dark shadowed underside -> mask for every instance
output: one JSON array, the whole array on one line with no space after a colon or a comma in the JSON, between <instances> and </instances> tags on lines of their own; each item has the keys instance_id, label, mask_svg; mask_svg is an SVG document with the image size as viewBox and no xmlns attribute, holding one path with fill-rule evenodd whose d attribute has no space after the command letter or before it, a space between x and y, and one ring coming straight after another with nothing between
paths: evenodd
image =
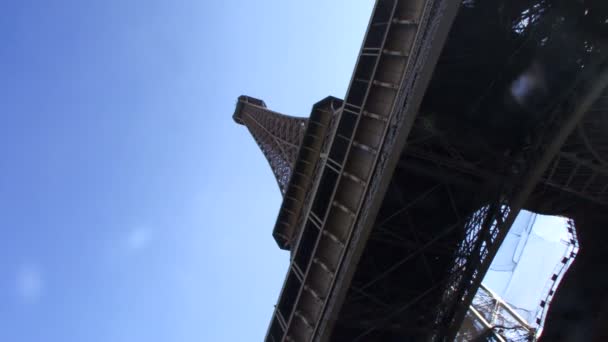
<instances>
[{"instance_id":1,"label":"dark shadowed underside","mask_svg":"<svg viewBox=\"0 0 608 342\"><path fill-rule=\"evenodd\" d=\"M455 334L489 264L520 209L574 218L581 247L580 254L555 295L544 333L546 341L602 340L608 315L604 269L608 195L608 93L604 90L608 81L608 3L601 1L557 0L523 1L519 0L463 1L457 9L446 0L411 1L378 0L344 104L339 110L328 112L321 131L306 130L311 140L283 167L303 171L300 178L278 179L283 192L295 195L285 199L276 227L285 224L287 235L276 239L281 247L292 249L292 263L268 333L267 340L403 341L450 340Z\"/></svg>"}]
</instances>

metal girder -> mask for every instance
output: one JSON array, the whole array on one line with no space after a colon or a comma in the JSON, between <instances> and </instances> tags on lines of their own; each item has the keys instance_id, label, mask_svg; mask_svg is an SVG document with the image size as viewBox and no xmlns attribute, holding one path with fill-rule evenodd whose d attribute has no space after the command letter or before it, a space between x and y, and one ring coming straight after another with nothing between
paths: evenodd
<instances>
[{"instance_id":1,"label":"metal girder","mask_svg":"<svg viewBox=\"0 0 608 342\"><path fill-rule=\"evenodd\" d=\"M383 133L383 143L377 151L376 162L365 197L358 211L357 221L349 237L347 249L341 259L339 271L336 275L324 314L324 319L318 329L320 340L327 340L331 334L334 322L337 318L347 293L347 290L352 279L373 225L384 195L419 109L420 104L438 57L460 4L455 1L397 1L393 3L402 9L417 8L423 9L421 17L411 23L418 23L412 52L408 54L410 61L402 71L392 71L393 75L400 76L399 87L396 97L388 101L379 96L386 91L377 92L374 96L368 95L369 100L382 100L374 105L379 108L380 104L384 107L389 104L392 108L391 116L386 119L391 123L390 129ZM403 42L406 37L397 39L404 30L400 29L387 39L392 44ZM401 20L389 22L399 25L407 25ZM376 113L373 109L367 113ZM364 46L363 53L368 53Z\"/></svg>"},{"instance_id":2,"label":"metal girder","mask_svg":"<svg viewBox=\"0 0 608 342\"><path fill-rule=\"evenodd\" d=\"M518 174L513 176L521 181L509 189L505 189L502 196L495 202L479 213L482 218L482 225L474 221L470 226L471 241L464 241L463 246L468 245L470 249L470 254L466 260L462 260L466 272L454 272L453 280L446 289L444 295L444 305L440 309L437 319L439 327L434 340L452 341L458 330L474 296L487 270L499 247L519 212L555 156L559 152L561 147L585 114L608 85L608 71L602 63L598 76L593 78L593 82L579 82L567 96L567 100L555 110L552 118L544 130L540 134L534 148L524 156L529 165Z\"/></svg>"},{"instance_id":3,"label":"metal girder","mask_svg":"<svg viewBox=\"0 0 608 342\"><path fill-rule=\"evenodd\" d=\"M590 105L607 83L603 72L597 85L587 88L575 89L575 98L588 90L576 104L566 100L543 129L531 151L525 151L521 157L494 164L502 156L488 152L490 162L483 154L486 147L466 149L475 145L474 138L455 144L454 135L426 134L415 136L402 154L442 48L460 2L445 0L379 0L375 7L346 98L335 124L321 134L328 142L319 145L316 154L318 179L304 187L294 186L299 198L285 193L285 188L294 172L294 153L301 145L301 130L306 124L267 110L263 104L242 102L249 110L234 118L249 128L269 161L284 196L284 203L290 201L303 205L302 214L286 208L290 221L279 219L289 227L298 226L297 233L280 235L287 245L294 247L289 271L267 335L269 341L305 341L329 339L349 289L358 295L351 300L368 300L376 304L377 320L359 320L365 327L357 339L363 338L423 301L433 302L426 310L438 306L433 335L437 339L450 339L456 332L487 268L515 218L541 180L547 185L602 203L604 194L608 194L608 185L593 195L588 191L606 172L569 151L559 150ZM381 223L375 224L388 184L396 167L438 182L436 186L421 194L422 198L446 184L447 193L442 204L456 214L455 223L442 222L441 229L430 233L425 229L419 229L407 213L409 204L386 217ZM397 303L391 303L370 289L385 278L412 260L424 265L426 277L420 283L431 284L422 290L417 288ZM372 279L353 285L352 281L366 246L377 243L402 247L405 251L394 258L381 259L382 271L368 274ZM476 190L483 194L477 212L461 210L449 186ZM605 166L605 157L593 147L583 129L579 128L582 143L591 156ZM427 257L427 252L437 259L455 261L448 272L436 273ZM387 222L405 213L406 228L398 238ZM458 250L454 250L457 239L441 239L463 226L467 229ZM574 162L575 166L562 173L559 160ZM572 186L585 177L583 186ZM432 301L441 298L440 305ZM553 159L553 167L546 173ZM591 168L592 173L581 172Z\"/></svg>"},{"instance_id":4,"label":"metal girder","mask_svg":"<svg viewBox=\"0 0 608 342\"><path fill-rule=\"evenodd\" d=\"M399 304L393 308L389 311L379 316L378 320L370 327L354 339L353 341L359 341L367 335L374 331L378 329L385 323L391 319L399 315L403 312L407 310L416 304L431 293L438 290L443 286L448 279L447 278L443 280L445 281L437 282L432 286L423 292L419 294L414 298L406 303Z\"/></svg>"},{"instance_id":5,"label":"metal girder","mask_svg":"<svg viewBox=\"0 0 608 342\"><path fill-rule=\"evenodd\" d=\"M338 313L344 300L359 258L392 174L430 79L433 69L459 5L457 1L439 0L379 0L376 5L345 101L335 129L329 136L331 143L328 151L322 151L323 164L319 183L313 191L311 208L304 216L303 229L294 252L292 263L267 336L267 340L293 340L304 341L329 339Z\"/></svg>"},{"instance_id":6,"label":"metal girder","mask_svg":"<svg viewBox=\"0 0 608 342\"><path fill-rule=\"evenodd\" d=\"M408 210L418 202L426 197L433 192L440 188L440 184L436 184L425 191L418 195L412 200L405 204L399 209L384 218L378 223L376 223L376 226L382 226L398 215Z\"/></svg>"},{"instance_id":7,"label":"metal girder","mask_svg":"<svg viewBox=\"0 0 608 342\"><path fill-rule=\"evenodd\" d=\"M428 334L432 329L432 315L436 300L441 294L440 290L447 280L446 273L437 265L448 264L454 252L454 240L451 234L465 223L457 218L467 216L462 213L457 213L458 208L450 205L451 191L450 187L440 183L429 184L427 188L419 188L417 195L410 194L408 200L403 199L398 190L401 185L404 191L413 191L407 183L402 185L392 184L390 193L384 201L389 203L390 210L384 209L369 237L367 248L373 248L362 255L363 262L359 264L357 274L351 286L351 291L339 320L342 333L353 333L358 330L367 331L360 337L371 338L379 338L375 335L389 331L393 334ZM429 221L419 214L419 210L435 202L434 198L443 198L441 207L452 212L440 214L445 218L452 218L456 222L446 228ZM379 297L392 304L392 308L379 305L373 300L364 300L363 291L369 296ZM378 256L374 250L382 249L384 244L392 251L379 260L374 260ZM427 316L424 330L420 322L415 322L413 318ZM397 242L393 244L384 241L378 242L378 237L389 237ZM401 279L403 276L410 277L414 286L410 288L407 280ZM349 335L347 339L354 339L356 335ZM340 334L335 338L346 338ZM394 244L404 244L401 248ZM413 215L417 215L418 221L414 219Z\"/></svg>"},{"instance_id":8,"label":"metal girder","mask_svg":"<svg viewBox=\"0 0 608 342\"><path fill-rule=\"evenodd\" d=\"M479 184L479 182L491 184L499 183L504 176L491 171L482 169L471 162L461 159L455 159L445 155L441 155L434 152L425 150L417 146L411 146L404 151L404 155L410 157L415 160L423 160L435 166L435 168L426 167L423 171L428 171L430 175L438 175L437 178L449 183L472 185L474 186ZM405 168L416 169L417 165L409 163L409 159L402 161L400 165Z\"/></svg>"},{"instance_id":9,"label":"metal girder","mask_svg":"<svg viewBox=\"0 0 608 342\"><path fill-rule=\"evenodd\" d=\"M406 255L376 276L375 278L358 287L364 290L383 278L392 272L396 270L402 265L422 253L427 249L433 246L435 242L436 242L451 232L461 224L461 221L449 226L442 232L429 241L425 242L424 244L414 251Z\"/></svg>"}]
</instances>

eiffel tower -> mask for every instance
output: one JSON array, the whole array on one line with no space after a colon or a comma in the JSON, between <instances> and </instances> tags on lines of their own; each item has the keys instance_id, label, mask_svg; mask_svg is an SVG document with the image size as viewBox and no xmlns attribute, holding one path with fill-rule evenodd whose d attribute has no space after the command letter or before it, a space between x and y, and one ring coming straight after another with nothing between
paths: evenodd
<instances>
[{"instance_id":1,"label":"eiffel tower","mask_svg":"<svg viewBox=\"0 0 608 342\"><path fill-rule=\"evenodd\" d=\"M314 104L309 118L297 118L273 112L260 100L242 95L238 100L233 120L247 127L269 162L284 197L273 233L279 247L291 251L290 266L267 333L266 341L451 341L457 338L467 311L493 258L520 210L570 217L580 239L581 252L559 289L548 294L554 302L546 311L546 324L542 337L549 341L572 338L590 340L605 337L608 315L607 277L603 272L608 251L603 247L608 221L608 113L608 37L604 21L608 20L608 5L565 1L494 0L490 1L406 0L377 0L345 100L329 97Z\"/></svg>"}]
</instances>

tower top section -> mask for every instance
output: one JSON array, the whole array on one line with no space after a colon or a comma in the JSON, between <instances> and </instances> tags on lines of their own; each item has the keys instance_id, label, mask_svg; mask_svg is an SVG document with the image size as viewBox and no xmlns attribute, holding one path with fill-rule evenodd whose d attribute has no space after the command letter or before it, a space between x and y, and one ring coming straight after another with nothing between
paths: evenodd
<instances>
[{"instance_id":1,"label":"tower top section","mask_svg":"<svg viewBox=\"0 0 608 342\"><path fill-rule=\"evenodd\" d=\"M275 176L282 194L284 195L291 176L292 172L304 134L308 120L304 118L299 118L286 115L269 110L263 100L243 95L238 98L233 117L234 121L242 125L246 126L268 161Z\"/></svg>"},{"instance_id":2,"label":"tower top section","mask_svg":"<svg viewBox=\"0 0 608 342\"><path fill-rule=\"evenodd\" d=\"M309 197L312 192L307 190L317 183L319 176L317 171L321 158L321 151L329 148L326 143L334 119L342 109L343 101L334 97L329 96L314 104L308 118L302 118L292 117L269 110L263 100L247 96L239 96L233 117L234 121L248 128L254 139L266 157L277 180L283 196L283 200L273 232L273 236L281 249L292 249L299 235L301 225L302 213L306 212L311 203Z\"/></svg>"},{"instance_id":3,"label":"tower top section","mask_svg":"<svg viewBox=\"0 0 608 342\"><path fill-rule=\"evenodd\" d=\"M243 108L245 104L249 104L257 106L263 108L267 108L267 107L264 101L259 99L244 95L240 95L237 100L237 104L233 115L233 119L237 124L245 125L245 124L242 118L244 114L243 113Z\"/></svg>"}]
</instances>

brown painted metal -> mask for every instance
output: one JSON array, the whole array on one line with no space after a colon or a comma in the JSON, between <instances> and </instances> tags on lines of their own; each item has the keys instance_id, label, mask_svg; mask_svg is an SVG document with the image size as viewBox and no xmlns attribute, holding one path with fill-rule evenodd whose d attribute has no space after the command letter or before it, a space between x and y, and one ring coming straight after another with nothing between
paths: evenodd
<instances>
[{"instance_id":1,"label":"brown painted metal","mask_svg":"<svg viewBox=\"0 0 608 342\"><path fill-rule=\"evenodd\" d=\"M444 0L378 0L375 6L344 103L338 108L338 99L325 99L314 106L310 119L293 118L269 111L261 100L240 97L234 119L247 126L265 154L276 176L284 198L273 234L279 246L292 251L289 269L266 337L267 341L379 340L387 339L450 340L458 329L493 256L520 209L529 208L565 215L571 213L573 201L583 200L600 205L607 203L608 189L607 152L602 149L605 129L600 95L606 85L602 74L584 78L554 106L528 148L495 147L493 140L458 121L463 114L439 118L420 109L438 59L461 2ZM448 132L453 126L460 131Z\"/></svg>"},{"instance_id":2,"label":"brown painted metal","mask_svg":"<svg viewBox=\"0 0 608 342\"><path fill-rule=\"evenodd\" d=\"M346 293L371 227L401 150L395 144L403 146L433 69L433 61L438 56L458 6L457 2L439 1L379 1L376 5L347 96L328 151L323 153L325 163L307 216L269 332L266 340L326 340L331 336L333 326Z\"/></svg>"},{"instance_id":3,"label":"brown painted metal","mask_svg":"<svg viewBox=\"0 0 608 342\"><path fill-rule=\"evenodd\" d=\"M294 166L307 123L307 119L292 117L268 110L264 102L258 99L246 96L239 96L233 118L236 122L247 127L258 145L267 159L276 178L282 194L284 194Z\"/></svg>"},{"instance_id":4,"label":"brown painted metal","mask_svg":"<svg viewBox=\"0 0 608 342\"><path fill-rule=\"evenodd\" d=\"M320 154L324 147L328 144L327 136L342 105L342 101L333 97L328 97L314 104L308 122L296 161L293 167L293 173L286 189L283 202L281 206L273 232L273 236L281 249L291 249L295 243L299 235L303 220L303 215L308 209L310 205L311 190L319 180Z\"/></svg>"}]
</instances>

